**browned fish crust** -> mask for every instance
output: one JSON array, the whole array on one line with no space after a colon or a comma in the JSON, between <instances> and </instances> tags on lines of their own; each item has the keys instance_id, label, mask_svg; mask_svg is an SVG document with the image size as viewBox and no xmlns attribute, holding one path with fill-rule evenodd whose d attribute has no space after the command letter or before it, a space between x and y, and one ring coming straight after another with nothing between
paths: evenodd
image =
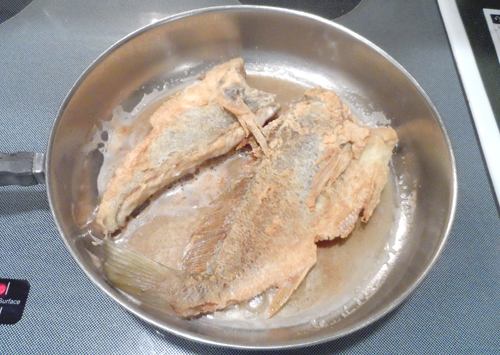
<instances>
[{"instance_id":1,"label":"browned fish crust","mask_svg":"<svg viewBox=\"0 0 500 355\"><path fill-rule=\"evenodd\" d=\"M260 132L262 125L278 111L279 107L275 95L262 92L248 86L246 82L243 59L239 58L217 66L206 73L204 79L179 92L161 106L150 118L152 130L140 144L127 154L109 182L101 201L97 216L97 222L105 233L111 233L124 226L129 215L154 193L180 178L192 169L211 158L227 153L241 142L250 133L256 136L258 142L266 149L267 143Z\"/></svg>"}]
</instances>

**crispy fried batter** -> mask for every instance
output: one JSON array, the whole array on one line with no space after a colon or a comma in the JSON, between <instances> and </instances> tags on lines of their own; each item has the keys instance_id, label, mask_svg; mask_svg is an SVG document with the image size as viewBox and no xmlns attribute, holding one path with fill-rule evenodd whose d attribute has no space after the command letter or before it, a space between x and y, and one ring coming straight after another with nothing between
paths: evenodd
<instances>
[{"instance_id":1,"label":"crispy fried batter","mask_svg":"<svg viewBox=\"0 0 500 355\"><path fill-rule=\"evenodd\" d=\"M152 129L148 136L126 156L110 181L103 196L97 216L97 222L106 233L114 232L125 225L127 217L140 205L154 193L180 178L192 169L209 159L226 153L239 144L247 135L246 126L255 135L258 143L265 149L267 144L259 128L280 109L275 96L249 87L245 80L244 63L241 58L232 60L216 67L206 73L205 78L194 85L178 93L159 108L150 118Z\"/></svg>"},{"instance_id":2,"label":"crispy fried batter","mask_svg":"<svg viewBox=\"0 0 500 355\"><path fill-rule=\"evenodd\" d=\"M397 139L395 132L390 128L369 129L360 125L335 93L321 88L307 90L304 98L284 115L264 129L269 141L268 155L263 157L251 176L235 182L233 187L215 201L201 227L192 237L185 252L182 271L159 265L144 257L108 242L104 244L109 254L103 269L111 282L153 307L183 316L189 316L224 308L233 303L246 300L274 286L278 289L269 309L270 316L282 307L316 261L316 240L347 236L363 211L363 221L368 219L379 199L388 171L388 164Z\"/></svg>"}]
</instances>

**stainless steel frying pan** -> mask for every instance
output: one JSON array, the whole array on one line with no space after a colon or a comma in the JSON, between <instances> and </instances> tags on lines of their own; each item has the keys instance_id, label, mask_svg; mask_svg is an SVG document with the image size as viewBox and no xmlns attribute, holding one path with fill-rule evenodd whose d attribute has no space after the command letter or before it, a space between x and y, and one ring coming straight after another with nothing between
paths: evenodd
<instances>
[{"instance_id":1,"label":"stainless steel frying pan","mask_svg":"<svg viewBox=\"0 0 500 355\"><path fill-rule=\"evenodd\" d=\"M134 32L107 50L85 71L64 100L53 126L44 163L44 155L28 153L0 156L2 184L18 183L23 185L46 182L49 201L55 221L69 251L90 279L108 295L132 313L162 330L205 343L242 348L279 348L304 346L331 340L355 331L377 320L399 305L417 286L429 272L439 256L449 234L455 210L457 186L456 168L450 142L437 111L419 85L403 68L384 52L360 36L332 22L303 13L275 8L244 6L227 6L193 11L171 17ZM99 256L90 254L89 217L99 202L96 182L102 161L99 151L85 149L96 127L111 118L113 110L119 106L130 112L144 95L168 85L172 91L188 77L193 78L211 67L235 57L244 57L250 76L266 76L305 86L320 85L337 91L361 119L377 123L390 123L396 130L400 140L392 162L392 175L381 206L366 227L343 242L320 247L322 255L316 273L325 279L315 288L302 290L284 314L268 319L245 319L236 321L217 315L188 320L159 313L138 303L109 284L101 272ZM307 290L313 292L308 296L317 300L301 308L299 300Z\"/></svg>"}]
</instances>

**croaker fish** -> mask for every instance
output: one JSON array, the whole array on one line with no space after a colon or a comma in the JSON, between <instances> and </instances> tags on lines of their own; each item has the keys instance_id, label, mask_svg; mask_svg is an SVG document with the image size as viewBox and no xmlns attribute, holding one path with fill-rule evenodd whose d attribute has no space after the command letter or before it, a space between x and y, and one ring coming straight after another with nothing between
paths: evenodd
<instances>
[{"instance_id":1,"label":"croaker fish","mask_svg":"<svg viewBox=\"0 0 500 355\"><path fill-rule=\"evenodd\" d=\"M238 58L218 66L207 72L204 78L194 85L179 92L161 106L150 118L152 130L141 143L128 153L108 184L99 208L96 220L105 233L112 233L125 225L127 217L153 194L181 177L197 166L209 159L226 153L235 147L251 133L266 154L268 150L267 143L261 131L263 124L280 109L275 96L250 87L245 81L244 60Z\"/></svg>"},{"instance_id":2,"label":"croaker fish","mask_svg":"<svg viewBox=\"0 0 500 355\"><path fill-rule=\"evenodd\" d=\"M316 241L348 236L361 212L364 221L369 220L387 178L388 166L398 136L391 127L370 128L361 126L335 93L321 88L306 90L305 97L285 114L265 127L270 150L250 176L237 181L211 205L212 211L193 235L185 251L181 271L166 267L106 240L102 243L107 255L103 268L108 279L119 288L152 307L184 317L217 310L248 299L272 287L278 288L267 312L270 317L283 306L316 261Z\"/></svg>"}]
</instances>

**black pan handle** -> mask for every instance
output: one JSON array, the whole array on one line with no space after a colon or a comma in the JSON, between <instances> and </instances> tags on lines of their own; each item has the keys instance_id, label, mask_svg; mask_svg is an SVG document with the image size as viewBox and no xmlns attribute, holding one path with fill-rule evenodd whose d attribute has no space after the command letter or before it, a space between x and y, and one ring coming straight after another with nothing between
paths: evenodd
<instances>
[{"instance_id":1,"label":"black pan handle","mask_svg":"<svg viewBox=\"0 0 500 355\"><path fill-rule=\"evenodd\" d=\"M45 171L44 167L45 155L41 153L22 152L12 154L0 153L0 186L15 185L26 186L40 184L45 184Z\"/></svg>"}]
</instances>

